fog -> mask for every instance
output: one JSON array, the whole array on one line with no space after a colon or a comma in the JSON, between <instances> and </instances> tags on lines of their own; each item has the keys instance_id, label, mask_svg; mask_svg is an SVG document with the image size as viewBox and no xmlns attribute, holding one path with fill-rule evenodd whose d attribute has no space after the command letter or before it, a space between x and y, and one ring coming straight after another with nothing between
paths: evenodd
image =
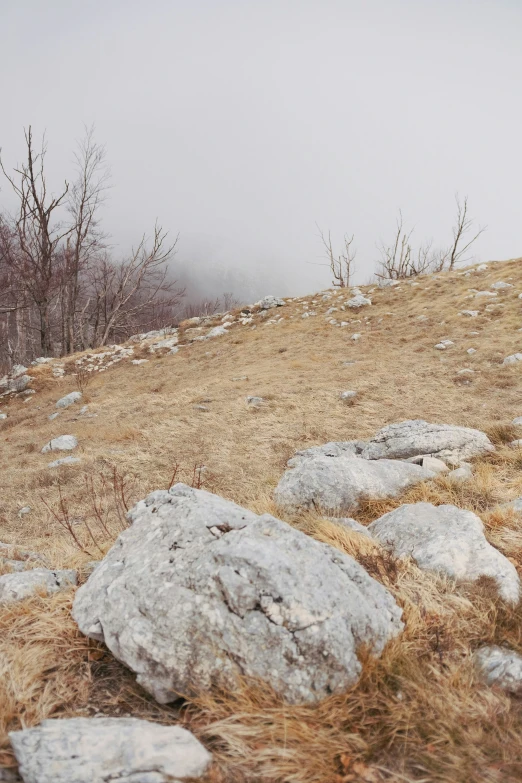
<instances>
[{"instance_id":1,"label":"fog","mask_svg":"<svg viewBox=\"0 0 522 783\"><path fill-rule=\"evenodd\" d=\"M4 0L0 5L2 44L0 52L1 95L0 142L6 164L13 164L23 156L23 127L32 124L36 136L46 130L48 141L48 175L57 190L71 170L72 150L85 125L96 125L96 139L106 145L113 185L104 213L104 226L122 251L157 220L174 235L180 233L176 265L187 268L208 294L236 288L241 298L265 294L300 294L330 285L316 226L332 231L333 242L340 243L345 232L356 234L358 283L368 281L378 257L376 243L391 236L399 207L420 241L430 236L440 245L450 240L455 192L468 195L471 214L489 227L476 244L474 256L481 261L522 255L521 202L521 156L522 4L519 0L286 0L147 0ZM3 185L0 204L9 198Z\"/></svg>"}]
</instances>

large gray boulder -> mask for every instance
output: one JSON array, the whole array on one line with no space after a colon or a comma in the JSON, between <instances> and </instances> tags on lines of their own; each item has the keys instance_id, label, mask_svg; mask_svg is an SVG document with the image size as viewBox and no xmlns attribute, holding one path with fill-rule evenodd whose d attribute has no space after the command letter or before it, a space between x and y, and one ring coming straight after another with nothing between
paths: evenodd
<instances>
[{"instance_id":1,"label":"large gray boulder","mask_svg":"<svg viewBox=\"0 0 522 783\"><path fill-rule=\"evenodd\" d=\"M421 420L410 420L387 425L371 438L362 452L364 459L405 459L418 455L434 456L450 462L457 463L493 451L494 447L485 433L475 429L442 424L434 424Z\"/></svg>"},{"instance_id":2,"label":"large gray boulder","mask_svg":"<svg viewBox=\"0 0 522 783\"><path fill-rule=\"evenodd\" d=\"M15 603L38 593L43 592L48 595L76 584L77 578L76 570L51 570L44 568L36 568L31 570L10 573L0 576L0 604Z\"/></svg>"},{"instance_id":3,"label":"large gray boulder","mask_svg":"<svg viewBox=\"0 0 522 783\"><path fill-rule=\"evenodd\" d=\"M357 654L362 644L379 654L388 640L402 631L401 612L390 593L370 576L355 560L328 545L318 542L269 515L259 516L215 495L177 483L170 491L156 491L135 506L128 515L133 525L120 536L112 549L77 593L72 614L84 635L104 642L115 656L137 674L137 681L162 704L216 686L234 689L239 675L261 679L291 703L313 702L356 683L362 667Z\"/></svg>"},{"instance_id":4,"label":"large gray boulder","mask_svg":"<svg viewBox=\"0 0 522 783\"><path fill-rule=\"evenodd\" d=\"M77 438L73 435L63 435L49 441L42 449L40 453L46 453L54 451L74 450L78 445Z\"/></svg>"},{"instance_id":5,"label":"large gray boulder","mask_svg":"<svg viewBox=\"0 0 522 783\"><path fill-rule=\"evenodd\" d=\"M316 447L316 454L312 455L304 453L291 460L275 491L274 498L279 506L290 511L302 509L315 508L339 515L357 508L363 498L382 498L395 497L411 486L434 476L435 474L415 464L392 460L369 461L358 457L351 452L351 447L342 448L339 444L327 444L328 448L325 454L320 453L321 447Z\"/></svg>"},{"instance_id":6,"label":"large gray boulder","mask_svg":"<svg viewBox=\"0 0 522 783\"><path fill-rule=\"evenodd\" d=\"M444 573L457 580L474 581L484 576L492 577L496 581L500 594L507 602L518 603L520 585L516 569L508 559L486 541L482 520L472 512L449 505L435 506L429 503L404 504L371 523L367 529L380 543L397 557L411 556L421 569Z\"/></svg>"},{"instance_id":7,"label":"large gray boulder","mask_svg":"<svg viewBox=\"0 0 522 783\"><path fill-rule=\"evenodd\" d=\"M522 655L510 650L496 646L486 646L477 650L473 656L476 667L482 677L488 685L495 685L511 693L522 695Z\"/></svg>"},{"instance_id":8,"label":"large gray boulder","mask_svg":"<svg viewBox=\"0 0 522 783\"><path fill-rule=\"evenodd\" d=\"M203 775L210 763L211 756L199 741L188 731L178 726L166 726L134 718L101 718L46 719L38 726L9 734L24 783L140 783L177 783L188 778L192 780Z\"/></svg>"}]
</instances>

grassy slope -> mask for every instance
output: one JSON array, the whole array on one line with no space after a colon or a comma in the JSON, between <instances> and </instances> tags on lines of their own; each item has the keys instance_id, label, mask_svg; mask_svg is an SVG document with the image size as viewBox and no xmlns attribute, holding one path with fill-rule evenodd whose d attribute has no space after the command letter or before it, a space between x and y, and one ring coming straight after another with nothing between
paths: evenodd
<instances>
[{"instance_id":1,"label":"grassy slope","mask_svg":"<svg viewBox=\"0 0 522 783\"><path fill-rule=\"evenodd\" d=\"M386 423L412 418L485 428L500 446L494 455L476 465L474 480L457 489L443 479L416 488L395 503L369 503L357 517L364 523L406 500L449 502L478 511L486 523L488 538L522 569L522 526L511 513L495 510L497 503L522 494L522 455L501 443L518 435L508 422L522 414L521 366L501 367L502 358L522 349L522 261L510 261L466 277L457 273L419 279L420 285L373 291L371 309L331 313L330 317L352 321L345 329L330 325L324 312L348 298L340 291L329 302L315 296L317 317L302 319L303 299L269 314L285 319L275 325L256 320L257 327L235 325L227 336L183 348L174 356L155 356L139 368L124 362L91 379L84 398L97 418L83 419L71 408L51 423L48 419L57 398L76 388L73 375L52 379L49 368L34 370L37 393L29 403L16 400L1 408L10 416L0 427L0 539L46 553L56 566L80 566L93 557L79 551L51 514L63 494L78 537L87 542L85 519L94 531L92 489L102 500L112 537L119 528L109 484L112 467L127 478L127 494L134 501L153 489L167 487L178 464L177 480L191 481L195 464L205 464L204 487L259 511L278 513L271 501L272 490L294 450L321 442L367 437ZM522 779L520 756L522 704L477 683L469 659L470 649L485 641L507 642L522 652L521 612L502 607L487 584L457 588L437 577L423 574L411 563L395 563L357 534L349 534L315 515L286 520L353 555L392 590L405 612L407 631L378 661L369 661L360 684L349 693L314 707L286 707L273 695L248 683L238 694L207 694L189 706L181 717L214 749L218 762L210 778L216 781L343 781L356 780L497 781ZM98 646L79 637L69 616L70 593L0 610L0 765L13 763L4 731L51 715L135 713L163 720L179 720L179 714L153 704L134 683L131 675ZM65 433L77 434L82 465L55 470L45 468L50 458L39 451L50 438ZM485 289L499 279L515 285L492 300L470 298L469 288ZM246 394L264 396L267 405L254 411L245 404ZM353 388L359 393L353 406L340 403L339 392ZM432 346L446 336L456 344L442 353ZM96 531L97 544L105 551L112 538ZM477 319L457 315L463 309L480 309ZM32 514L20 520L16 511L27 504ZM470 377L456 375L465 366L476 372ZM193 407L207 400L208 413ZM348 339L354 331L363 334L358 342Z\"/></svg>"}]
</instances>

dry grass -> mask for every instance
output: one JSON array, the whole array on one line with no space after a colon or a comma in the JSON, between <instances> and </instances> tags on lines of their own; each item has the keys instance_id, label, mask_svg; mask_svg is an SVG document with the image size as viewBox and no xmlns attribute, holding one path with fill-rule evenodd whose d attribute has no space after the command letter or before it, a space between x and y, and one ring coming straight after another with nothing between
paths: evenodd
<instances>
[{"instance_id":1,"label":"dry grass","mask_svg":"<svg viewBox=\"0 0 522 783\"><path fill-rule=\"evenodd\" d=\"M489 540L522 570L522 526L520 518L497 505L522 494L522 454L505 445L521 434L510 422L522 413L521 366L502 367L502 358L522 348L522 304L516 295L522 288L522 263L512 260L466 278L457 273L419 280L420 285L373 291L373 306L359 313L337 311L333 316L351 323L344 329L329 326L324 311L348 298L341 291L325 302L315 295L317 317L302 319L303 304L297 300L275 314L286 319L274 325L257 320L257 328L234 327L229 336L183 348L174 356L145 355L151 361L139 368L124 362L88 380L89 409L97 418L78 418L76 405L49 422L57 398L75 388L75 377L53 378L49 367L31 369L37 391L29 403L13 399L6 408L10 417L0 424L1 455L0 539L42 552L57 566L82 567L88 560L53 515L62 492L79 537L85 543L95 518L89 484L94 489L109 530L100 545L104 552L121 525L108 489L99 484L115 465L132 487L129 503L170 484L177 464L177 479L192 483L195 465L204 465L204 487L261 512L278 513L271 500L272 490L294 450L323 442L367 437L388 422L416 418L485 428L498 450L474 466L474 479L456 486L443 477L414 488L397 501L367 501L356 516L364 524L404 502L452 503L481 514ZM243 682L236 693L207 693L178 709L159 707L134 683L134 678L101 647L81 637L69 615L71 591L52 598L40 598L0 609L0 767L12 763L6 731L51 715L132 714L166 722L183 720L214 752L216 761L208 780L214 783L264 781L271 783L340 783L354 780L469 783L522 780L520 749L522 703L478 682L469 659L474 648L485 642L505 643L522 653L522 614L500 604L488 583L460 586L421 571L410 561L395 561L370 540L313 514L285 519L303 531L350 554L391 590L404 610L406 630L378 661L367 659L361 681L347 693L314 706L288 707L264 686ZM45 468L49 459L39 451L50 438L65 433L77 434L82 464L58 471ZM500 294L494 310L486 311L487 302L471 299L470 288L484 289L500 278L514 283L516 288ZM264 396L267 405L251 411L244 400L247 395ZM359 393L352 407L341 403L339 392L353 388ZM434 351L434 343L448 336L456 345L445 352ZM477 319L457 315L465 309L481 309ZM22 520L17 513L24 504L33 508ZM204 399L208 413L193 408ZM474 369L474 374L458 376L461 368ZM354 331L363 334L358 342L348 339Z\"/></svg>"}]
</instances>

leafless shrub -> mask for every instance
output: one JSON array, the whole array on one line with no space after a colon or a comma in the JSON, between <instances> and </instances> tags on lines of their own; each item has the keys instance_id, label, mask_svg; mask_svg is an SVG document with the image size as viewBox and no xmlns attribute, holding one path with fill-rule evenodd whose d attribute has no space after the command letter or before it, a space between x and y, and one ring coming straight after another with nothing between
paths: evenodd
<instances>
[{"instance_id":1,"label":"leafless shrub","mask_svg":"<svg viewBox=\"0 0 522 783\"><path fill-rule=\"evenodd\" d=\"M107 543L112 542L117 535L128 527L127 512L135 500L134 496L136 488L135 481L130 477L122 474L113 465L108 472L102 471L95 476L85 476L85 497L88 508L87 512L80 511L77 515L71 513L69 499L65 496L61 484L58 485L58 497L52 505L42 497L42 501L56 522L72 539L76 547L90 557L95 557L95 551L103 556Z\"/></svg>"},{"instance_id":2,"label":"leafless shrub","mask_svg":"<svg viewBox=\"0 0 522 783\"><path fill-rule=\"evenodd\" d=\"M356 249L352 246L354 241L354 235L350 236L344 234L344 246L342 251L338 254L334 252L330 230L326 236L323 231L318 228L328 264L333 277L332 285L335 287L345 288L350 286L355 269L355 265Z\"/></svg>"}]
</instances>

